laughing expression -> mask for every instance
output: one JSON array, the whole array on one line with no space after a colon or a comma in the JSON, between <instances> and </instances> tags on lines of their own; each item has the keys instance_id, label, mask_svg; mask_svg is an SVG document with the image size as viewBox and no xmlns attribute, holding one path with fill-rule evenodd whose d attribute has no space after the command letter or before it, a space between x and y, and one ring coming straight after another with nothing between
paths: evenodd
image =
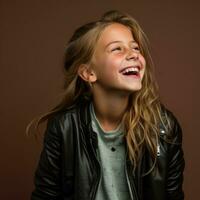
<instances>
[{"instance_id":1,"label":"laughing expression","mask_svg":"<svg viewBox=\"0 0 200 200\"><path fill-rule=\"evenodd\" d=\"M96 77L94 82L99 88L110 91L121 91L129 93L140 90L142 86L142 81L146 65L145 59L141 53L139 47L137 43L134 39L130 29L122 24L117 23L113 23L105 28L101 34L99 39L96 45L95 50L93 57L91 61L91 65Z\"/></svg>"}]
</instances>

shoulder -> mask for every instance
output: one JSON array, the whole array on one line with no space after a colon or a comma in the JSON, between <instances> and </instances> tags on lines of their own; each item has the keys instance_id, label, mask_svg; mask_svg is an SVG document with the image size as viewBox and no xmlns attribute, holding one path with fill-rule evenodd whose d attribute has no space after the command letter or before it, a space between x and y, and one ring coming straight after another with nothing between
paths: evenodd
<instances>
[{"instance_id":1,"label":"shoulder","mask_svg":"<svg viewBox=\"0 0 200 200\"><path fill-rule=\"evenodd\" d=\"M50 118L48 119L47 124L47 130L50 129L57 132L59 135L59 133L64 134L71 134L69 133L73 131L68 131L70 130L77 129L77 127L84 126L90 122L88 122L89 118L88 116L89 114L89 107L90 101L81 101L56 113Z\"/></svg>"},{"instance_id":2,"label":"shoulder","mask_svg":"<svg viewBox=\"0 0 200 200\"><path fill-rule=\"evenodd\" d=\"M73 106L66 108L54 114L48 119L47 124L47 129L50 128L58 128L56 129L60 128L60 129L65 127L65 126L69 125L72 120L72 118L76 117L77 113L77 105L73 105Z\"/></svg>"},{"instance_id":3,"label":"shoulder","mask_svg":"<svg viewBox=\"0 0 200 200\"><path fill-rule=\"evenodd\" d=\"M182 141L182 129L180 124L177 118L172 111L171 111L164 106L162 104L162 116L163 122L161 124L161 132L165 133L166 139L173 142L177 143L181 143Z\"/></svg>"}]
</instances>

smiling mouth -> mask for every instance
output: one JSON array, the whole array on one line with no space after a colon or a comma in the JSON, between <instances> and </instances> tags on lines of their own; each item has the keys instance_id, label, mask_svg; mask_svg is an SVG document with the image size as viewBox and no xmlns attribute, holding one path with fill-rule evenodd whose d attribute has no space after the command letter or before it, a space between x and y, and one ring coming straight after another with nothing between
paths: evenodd
<instances>
[{"instance_id":1,"label":"smiling mouth","mask_svg":"<svg viewBox=\"0 0 200 200\"><path fill-rule=\"evenodd\" d=\"M127 67L122 70L121 71L122 74L126 76L131 76L131 75L139 77L140 75L139 71L140 73L140 66L135 66L133 67Z\"/></svg>"}]
</instances>

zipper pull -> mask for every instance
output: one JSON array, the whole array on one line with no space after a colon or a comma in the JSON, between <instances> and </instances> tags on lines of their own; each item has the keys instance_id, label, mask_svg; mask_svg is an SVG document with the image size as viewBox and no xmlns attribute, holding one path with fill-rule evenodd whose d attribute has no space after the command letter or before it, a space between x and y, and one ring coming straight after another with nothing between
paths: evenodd
<instances>
[{"instance_id":1,"label":"zipper pull","mask_svg":"<svg viewBox=\"0 0 200 200\"><path fill-rule=\"evenodd\" d=\"M157 155L159 158L160 154L160 145L158 143L157 148Z\"/></svg>"}]
</instances>

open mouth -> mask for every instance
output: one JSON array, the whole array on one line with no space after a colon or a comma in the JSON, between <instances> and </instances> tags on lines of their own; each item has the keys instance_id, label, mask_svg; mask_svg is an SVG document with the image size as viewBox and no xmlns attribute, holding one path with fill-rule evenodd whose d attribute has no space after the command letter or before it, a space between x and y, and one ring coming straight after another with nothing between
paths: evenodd
<instances>
[{"instance_id":1,"label":"open mouth","mask_svg":"<svg viewBox=\"0 0 200 200\"><path fill-rule=\"evenodd\" d=\"M128 67L122 70L121 73L124 75L129 76L133 75L139 77L140 75L139 71L140 73L140 67L138 66L134 66L136 67Z\"/></svg>"}]
</instances>

